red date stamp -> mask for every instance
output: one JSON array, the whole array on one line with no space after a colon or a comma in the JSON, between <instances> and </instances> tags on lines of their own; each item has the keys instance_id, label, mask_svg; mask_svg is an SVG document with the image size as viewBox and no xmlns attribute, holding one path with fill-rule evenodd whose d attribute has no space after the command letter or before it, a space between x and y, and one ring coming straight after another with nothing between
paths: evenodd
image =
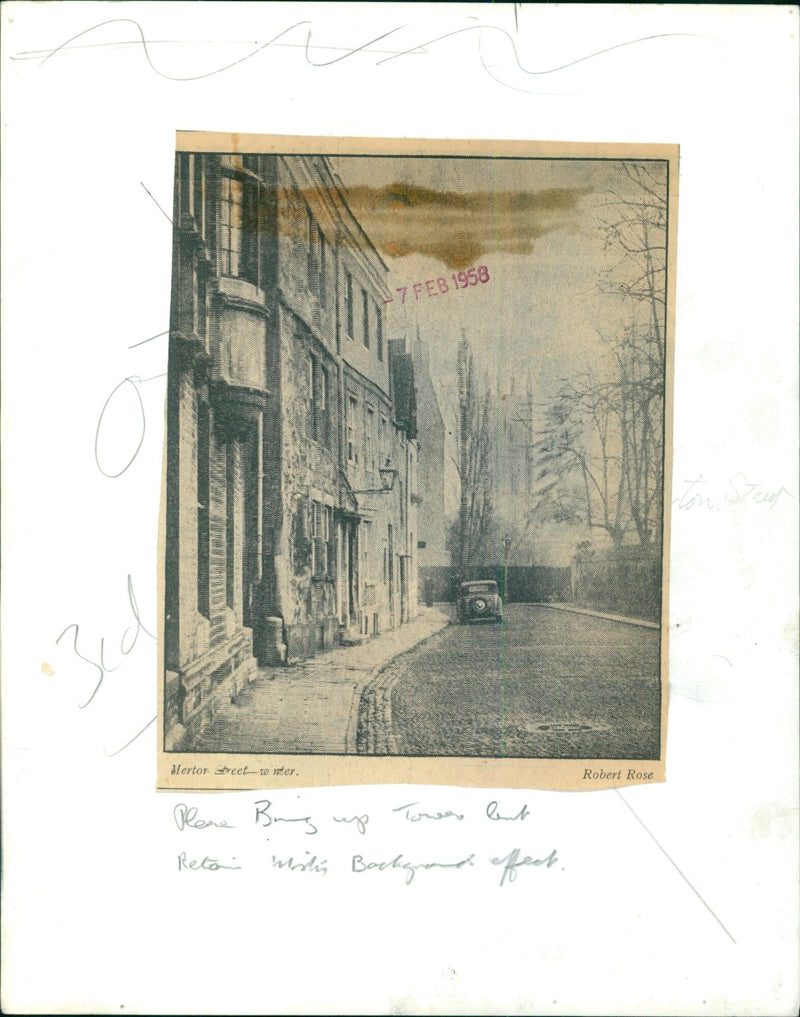
<instances>
[{"instance_id":1,"label":"red date stamp","mask_svg":"<svg viewBox=\"0 0 800 1017\"><path fill-rule=\"evenodd\" d=\"M445 294L454 290L465 289L471 286L487 283L491 279L487 266L481 265L477 269L473 267L466 270L451 274L450 281L445 277L437 277L421 282L416 282L410 286L397 287L395 291L401 294L400 302L405 303L409 289L413 292L415 300L419 300L421 296L434 297ZM385 303L393 302L395 298L389 298Z\"/></svg>"}]
</instances>

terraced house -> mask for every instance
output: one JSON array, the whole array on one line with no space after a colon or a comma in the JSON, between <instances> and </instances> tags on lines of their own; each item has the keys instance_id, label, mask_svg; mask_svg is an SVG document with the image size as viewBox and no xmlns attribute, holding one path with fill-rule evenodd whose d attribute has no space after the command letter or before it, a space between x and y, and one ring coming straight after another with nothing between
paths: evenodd
<instances>
[{"instance_id":1,"label":"terraced house","mask_svg":"<svg viewBox=\"0 0 800 1017\"><path fill-rule=\"evenodd\" d=\"M346 190L326 157L181 152L177 157L174 208L174 250L167 417L167 502L165 586L166 748L188 749L220 703L235 697L262 666L280 666L348 640L360 640L407 621L416 614L417 448L414 367L406 350L389 346L385 316L387 266L348 208Z\"/></svg>"}]
</instances>

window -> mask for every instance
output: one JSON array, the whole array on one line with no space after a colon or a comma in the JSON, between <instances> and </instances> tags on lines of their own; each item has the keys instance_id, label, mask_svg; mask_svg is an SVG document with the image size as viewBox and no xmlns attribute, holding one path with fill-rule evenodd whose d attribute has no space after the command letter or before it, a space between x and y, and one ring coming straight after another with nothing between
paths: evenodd
<instances>
[{"instance_id":1,"label":"window","mask_svg":"<svg viewBox=\"0 0 800 1017\"><path fill-rule=\"evenodd\" d=\"M321 365L319 367L319 389L317 401L317 406L323 423L327 423L328 415L328 377L326 369ZM323 437L328 437L325 433L326 428L322 427Z\"/></svg>"},{"instance_id":2,"label":"window","mask_svg":"<svg viewBox=\"0 0 800 1017\"><path fill-rule=\"evenodd\" d=\"M242 279L258 285L258 186L256 181L240 173L224 172L221 181L220 220L220 236L221 270L223 275Z\"/></svg>"},{"instance_id":3,"label":"window","mask_svg":"<svg viewBox=\"0 0 800 1017\"><path fill-rule=\"evenodd\" d=\"M192 214L192 187L193 179L191 167L192 165L192 156L186 153L180 153L178 157L179 195L179 212L181 216Z\"/></svg>"},{"instance_id":4,"label":"window","mask_svg":"<svg viewBox=\"0 0 800 1017\"><path fill-rule=\"evenodd\" d=\"M346 321L346 328L348 337L352 339L354 336L354 320L353 297L353 282L351 274L345 270L345 299Z\"/></svg>"},{"instance_id":5,"label":"window","mask_svg":"<svg viewBox=\"0 0 800 1017\"><path fill-rule=\"evenodd\" d=\"M367 407L367 416L365 438L365 468L371 471L375 471L375 465L374 430L374 411L371 407Z\"/></svg>"},{"instance_id":6,"label":"window","mask_svg":"<svg viewBox=\"0 0 800 1017\"><path fill-rule=\"evenodd\" d=\"M363 343L366 348L370 347L369 313L369 300L366 291L362 289L362 307L363 329Z\"/></svg>"},{"instance_id":7,"label":"window","mask_svg":"<svg viewBox=\"0 0 800 1017\"><path fill-rule=\"evenodd\" d=\"M317 441L327 446L329 442L330 434L328 400L328 376L326 368L319 362L317 362L317 374L314 405L315 409L315 436Z\"/></svg>"},{"instance_id":8,"label":"window","mask_svg":"<svg viewBox=\"0 0 800 1017\"><path fill-rule=\"evenodd\" d=\"M216 236L218 212L217 204L219 189L219 162L208 156L205 161L206 175L205 198L205 212L204 216L205 228L205 237L209 256L214 260L216 256Z\"/></svg>"},{"instance_id":9,"label":"window","mask_svg":"<svg viewBox=\"0 0 800 1017\"><path fill-rule=\"evenodd\" d=\"M320 302L323 306L326 304L327 297L326 274L326 247L324 234L319 230L319 262L320 266L318 294Z\"/></svg>"},{"instance_id":10,"label":"window","mask_svg":"<svg viewBox=\"0 0 800 1017\"><path fill-rule=\"evenodd\" d=\"M334 554L332 508L317 502L312 502L313 579L322 579L327 575L332 578L334 570Z\"/></svg>"},{"instance_id":11,"label":"window","mask_svg":"<svg viewBox=\"0 0 800 1017\"><path fill-rule=\"evenodd\" d=\"M380 448L379 453L381 465L385 463L388 456L388 440L387 436L388 428L388 422L386 417L381 416L380 427Z\"/></svg>"},{"instance_id":12,"label":"window","mask_svg":"<svg viewBox=\"0 0 800 1017\"><path fill-rule=\"evenodd\" d=\"M176 167L178 190L178 206L176 212L181 229L193 228L208 245L210 251L214 241L213 232L215 214L214 205L216 194L212 191L214 176L214 163L212 158L199 154L178 154Z\"/></svg>"},{"instance_id":13,"label":"window","mask_svg":"<svg viewBox=\"0 0 800 1017\"><path fill-rule=\"evenodd\" d=\"M336 567L335 564L335 534L333 518L333 509L330 505L325 507L326 527L326 564L328 577L333 581L335 578Z\"/></svg>"},{"instance_id":14,"label":"window","mask_svg":"<svg viewBox=\"0 0 800 1017\"><path fill-rule=\"evenodd\" d=\"M381 308L377 304L375 308L376 328L376 338L377 354L378 360L382 362L384 357L383 348L383 320Z\"/></svg>"},{"instance_id":15,"label":"window","mask_svg":"<svg viewBox=\"0 0 800 1017\"><path fill-rule=\"evenodd\" d=\"M311 543L308 536L308 521L309 507L307 498L300 498L293 519L292 535L294 566L295 574L302 574L307 566L309 561Z\"/></svg>"},{"instance_id":16,"label":"window","mask_svg":"<svg viewBox=\"0 0 800 1017\"><path fill-rule=\"evenodd\" d=\"M229 608L234 609L235 597L235 585L234 581L235 573L235 494L234 473L235 463L233 442L229 442L225 449L226 457L226 603Z\"/></svg>"},{"instance_id":17,"label":"window","mask_svg":"<svg viewBox=\"0 0 800 1017\"><path fill-rule=\"evenodd\" d=\"M307 207L308 245L307 267L308 289L324 304L326 299L325 278L325 243L323 234L311 211Z\"/></svg>"},{"instance_id":18,"label":"window","mask_svg":"<svg viewBox=\"0 0 800 1017\"><path fill-rule=\"evenodd\" d=\"M324 555L324 542L322 534L322 528L323 506L317 502L312 502L312 544L313 550L312 573L314 579L320 579L324 577L325 564Z\"/></svg>"},{"instance_id":19,"label":"window","mask_svg":"<svg viewBox=\"0 0 800 1017\"><path fill-rule=\"evenodd\" d=\"M201 401L198 406L197 469L197 611L204 616L210 619L210 599L209 566L210 553L209 538L209 449L210 433L209 406Z\"/></svg>"},{"instance_id":20,"label":"window","mask_svg":"<svg viewBox=\"0 0 800 1017\"><path fill-rule=\"evenodd\" d=\"M193 182L192 209L196 230L203 236L205 235L204 222L204 194L203 171L204 156L196 154L193 158Z\"/></svg>"},{"instance_id":21,"label":"window","mask_svg":"<svg viewBox=\"0 0 800 1017\"><path fill-rule=\"evenodd\" d=\"M194 275L193 298L194 308L193 312L194 320L194 330L201 338L205 339L207 330L207 317L208 313L206 267L204 263L200 262Z\"/></svg>"},{"instance_id":22,"label":"window","mask_svg":"<svg viewBox=\"0 0 800 1017\"><path fill-rule=\"evenodd\" d=\"M362 572L365 582L371 582L372 578L371 561L372 525L370 521L364 520L362 524L361 542L362 552Z\"/></svg>"},{"instance_id":23,"label":"window","mask_svg":"<svg viewBox=\"0 0 800 1017\"><path fill-rule=\"evenodd\" d=\"M308 360L307 395L308 427L308 437L315 440L315 408L314 391L315 363L316 359L313 355L309 355Z\"/></svg>"},{"instance_id":24,"label":"window","mask_svg":"<svg viewBox=\"0 0 800 1017\"><path fill-rule=\"evenodd\" d=\"M307 246L307 282L309 289L315 292L317 283L319 270L318 261L318 228L309 208L306 206Z\"/></svg>"},{"instance_id":25,"label":"window","mask_svg":"<svg viewBox=\"0 0 800 1017\"><path fill-rule=\"evenodd\" d=\"M347 439L347 445L348 461L352 463L357 463L357 456L355 446L355 423L357 411L357 400L354 396L350 396L348 400Z\"/></svg>"},{"instance_id":26,"label":"window","mask_svg":"<svg viewBox=\"0 0 800 1017\"><path fill-rule=\"evenodd\" d=\"M241 257L242 203L242 180L225 175L221 182L221 202L220 215L222 258L222 271L225 275L238 277Z\"/></svg>"},{"instance_id":27,"label":"window","mask_svg":"<svg viewBox=\"0 0 800 1017\"><path fill-rule=\"evenodd\" d=\"M328 398L328 372L318 357L311 353L309 357L308 386L308 407L309 435L312 439L325 445L329 445L330 433Z\"/></svg>"}]
</instances>

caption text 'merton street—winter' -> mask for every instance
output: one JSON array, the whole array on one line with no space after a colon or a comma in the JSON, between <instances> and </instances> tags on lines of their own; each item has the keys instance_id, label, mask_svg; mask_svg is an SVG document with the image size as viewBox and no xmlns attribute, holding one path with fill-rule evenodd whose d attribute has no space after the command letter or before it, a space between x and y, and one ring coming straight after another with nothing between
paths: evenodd
<instances>
[{"instance_id":1,"label":"caption text 'merton street\u2014winter'","mask_svg":"<svg viewBox=\"0 0 800 1017\"><path fill-rule=\"evenodd\" d=\"M383 847L372 852L363 848L354 853L346 844L341 845L346 854L334 858L327 850L291 849L287 844L281 851L279 844L282 835L313 837L337 827L348 837L360 840L368 835L375 821L394 824L394 829L421 829L432 824L452 828L470 819L464 811L430 809L417 801L403 803L376 816L358 811L320 818L297 806L284 810L269 799L260 799L251 803L242 824L230 824L227 819L200 814L200 808L182 802L175 805L171 814L175 825L187 842L186 849L177 852L178 872L219 872L244 869L243 856L234 855L235 847L205 854L195 833L243 828L254 830L261 836L266 829L278 838L271 844L278 852L265 855L261 861L276 872L322 877L335 870L358 874L399 874L406 886L412 884L420 873L436 870L464 871L482 864L492 866L501 887L515 882L524 870L565 871L555 848L528 853L519 847L506 845L496 853L462 852L443 845L432 858L427 847L400 851ZM504 809L496 800L491 800L478 818L481 822L507 829L520 825L532 815L525 804ZM264 835L265 845L272 837Z\"/></svg>"}]
</instances>

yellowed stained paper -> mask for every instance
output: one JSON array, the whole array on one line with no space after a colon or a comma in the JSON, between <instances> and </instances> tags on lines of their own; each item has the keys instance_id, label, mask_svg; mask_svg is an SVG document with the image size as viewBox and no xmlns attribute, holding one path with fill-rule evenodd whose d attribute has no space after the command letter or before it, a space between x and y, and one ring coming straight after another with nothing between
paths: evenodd
<instances>
[{"instance_id":1,"label":"yellowed stained paper","mask_svg":"<svg viewBox=\"0 0 800 1017\"><path fill-rule=\"evenodd\" d=\"M160 688L158 786L164 789L232 789L405 782L515 788L598 789L665 780L668 538L664 507L669 504L678 155L677 146L272 137L184 132L177 137L173 266L162 528L162 679Z\"/></svg>"}]
</instances>

